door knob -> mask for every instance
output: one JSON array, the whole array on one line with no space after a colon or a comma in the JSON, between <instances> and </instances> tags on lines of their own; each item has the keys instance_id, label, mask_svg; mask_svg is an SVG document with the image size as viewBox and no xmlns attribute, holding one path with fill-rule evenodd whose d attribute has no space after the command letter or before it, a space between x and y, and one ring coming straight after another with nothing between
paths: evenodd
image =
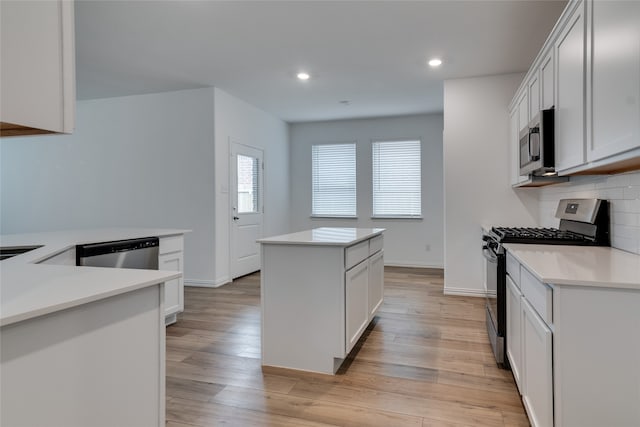
<instances>
[{"instance_id":1,"label":"door knob","mask_svg":"<svg viewBox=\"0 0 640 427\"><path fill-rule=\"evenodd\" d=\"M234 215L233 220L237 220L240 218L236 216L235 217Z\"/></svg>"}]
</instances>

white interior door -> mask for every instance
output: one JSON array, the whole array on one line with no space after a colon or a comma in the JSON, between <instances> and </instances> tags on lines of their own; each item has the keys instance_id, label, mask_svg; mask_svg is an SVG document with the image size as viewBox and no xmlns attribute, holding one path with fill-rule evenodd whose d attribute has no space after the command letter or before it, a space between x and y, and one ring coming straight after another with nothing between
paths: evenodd
<instances>
[{"instance_id":1,"label":"white interior door","mask_svg":"<svg viewBox=\"0 0 640 427\"><path fill-rule=\"evenodd\" d=\"M232 142L230 147L231 159L230 169L231 173L231 205L232 209L231 216L232 220L231 241L231 267L232 279L260 270L260 254L259 245L256 240L262 237L263 219L263 152L259 149Z\"/></svg>"}]
</instances>

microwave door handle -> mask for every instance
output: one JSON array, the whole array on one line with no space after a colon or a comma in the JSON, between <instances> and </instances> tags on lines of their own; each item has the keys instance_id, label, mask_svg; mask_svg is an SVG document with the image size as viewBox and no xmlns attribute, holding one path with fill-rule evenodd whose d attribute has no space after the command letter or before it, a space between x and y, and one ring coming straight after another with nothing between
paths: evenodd
<instances>
[{"instance_id":1,"label":"microwave door handle","mask_svg":"<svg viewBox=\"0 0 640 427\"><path fill-rule=\"evenodd\" d=\"M536 128L530 128L529 131L529 160L533 162L533 161L538 160L539 156L533 152L533 141L530 140L533 136L535 129Z\"/></svg>"},{"instance_id":2,"label":"microwave door handle","mask_svg":"<svg viewBox=\"0 0 640 427\"><path fill-rule=\"evenodd\" d=\"M530 128L529 137L528 135L529 155L529 160L532 161L536 161L540 159L540 139L539 128L535 127L534 128ZM535 154L532 150L533 150L533 148L532 135L537 134L538 142L538 147Z\"/></svg>"}]
</instances>

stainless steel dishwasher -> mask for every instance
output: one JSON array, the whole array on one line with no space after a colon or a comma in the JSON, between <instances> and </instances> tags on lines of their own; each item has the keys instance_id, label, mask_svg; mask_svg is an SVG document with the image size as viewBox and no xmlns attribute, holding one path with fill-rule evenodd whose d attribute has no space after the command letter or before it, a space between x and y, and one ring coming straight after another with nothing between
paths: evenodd
<instances>
[{"instance_id":1,"label":"stainless steel dishwasher","mask_svg":"<svg viewBox=\"0 0 640 427\"><path fill-rule=\"evenodd\" d=\"M142 238L86 244L76 246L76 265L83 266L140 269L158 270L159 238L155 237Z\"/></svg>"}]
</instances>

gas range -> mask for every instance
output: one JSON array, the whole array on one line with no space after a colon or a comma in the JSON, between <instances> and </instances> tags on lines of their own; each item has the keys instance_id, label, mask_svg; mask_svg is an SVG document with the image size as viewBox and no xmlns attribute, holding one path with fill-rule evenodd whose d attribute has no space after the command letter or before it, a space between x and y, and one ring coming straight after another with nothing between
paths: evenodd
<instances>
[{"instance_id":1,"label":"gas range","mask_svg":"<svg viewBox=\"0 0 640 427\"><path fill-rule=\"evenodd\" d=\"M575 232L552 228L511 227L493 227L490 232L493 239L500 243L525 243L530 244L583 245L597 245L601 244L593 238Z\"/></svg>"},{"instance_id":2,"label":"gas range","mask_svg":"<svg viewBox=\"0 0 640 427\"><path fill-rule=\"evenodd\" d=\"M559 228L502 227L494 227L482 237L487 247L496 251L501 251L503 243L509 243L568 245L597 246L610 246L608 204L606 200L592 199L563 199L559 203L555 216L560 219Z\"/></svg>"},{"instance_id":3,"label":"gas range","mask_svg":"<svg viewBox=\"0 0 640 427\"><path fill-rule=\"evenodd\" d=\"M507 243L561 245L598 246L610 246L608 204L607 200L591 199L564 199L559 202L555 216L560 219L559 228L498 227L494 227L482 236L482 252L485 259L485 280L487 297L486 312L486 321L489 337L497 363L500 367L508 368L508 361L505 356L506 318L506 254L503 245Z\"/></svg>"}]
</instances>

